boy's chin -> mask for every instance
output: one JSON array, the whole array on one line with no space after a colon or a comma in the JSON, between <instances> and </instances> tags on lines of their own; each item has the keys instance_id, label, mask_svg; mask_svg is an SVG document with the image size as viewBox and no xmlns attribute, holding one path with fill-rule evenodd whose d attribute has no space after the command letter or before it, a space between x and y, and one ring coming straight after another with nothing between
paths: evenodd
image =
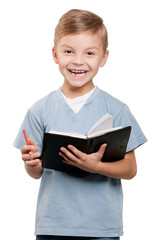
<instances>
[{"instance_id":1,"label":"boy's chin","mask_svg":"<svg viewBox=\"0 0 159 240\"><path fill-rule=\"evenodd\" d=\"M70 87L75 88L87 88L88 86L88 88L92 86L93 85L92 80L91 80L87 82L80 80L76 80L74 81L70 81L69 83Z\"/></svg>"},{"instance_id":2,"label":"boy's chin","mask_svg":"<svg viewBox=\"0 0 159 240\"><path fill-rule=\"evenodd\" d=\"M94 88L94 85L92 81L88 83L86 83L80 84L82 83L71 84L67 87L71 88L69 89L77 92L80 92L84 94L90 91Z\"/></svg>"}]
</instances>

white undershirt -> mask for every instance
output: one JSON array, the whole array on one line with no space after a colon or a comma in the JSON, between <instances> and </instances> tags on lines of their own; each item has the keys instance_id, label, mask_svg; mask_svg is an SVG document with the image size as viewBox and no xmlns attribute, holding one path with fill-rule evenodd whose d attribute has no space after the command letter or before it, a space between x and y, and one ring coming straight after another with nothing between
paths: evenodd
<instances>
[{"instance_id":1,"label":"white undershirt","mask_svg":"<svg viewBox=\"0 0 159 240\"><path fill-rule=\"evenodd\" d=\"M91 91L84 95L76 98L71 99L66 97L61 90L60 88L61 93L63 96L66 102L72 110L76 113L78 113L83 106L87 101L90 96L91 96L94 91L96 87L94 87Z\"/></svg>"}]
</instances>

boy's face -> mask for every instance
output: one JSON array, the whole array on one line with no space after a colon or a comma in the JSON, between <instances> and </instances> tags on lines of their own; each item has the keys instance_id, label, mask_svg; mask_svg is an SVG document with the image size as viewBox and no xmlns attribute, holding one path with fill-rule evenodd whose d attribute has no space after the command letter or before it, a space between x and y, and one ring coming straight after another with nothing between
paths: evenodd
<instances>
[{"instance_id":1,"label":"boy's face","mask_svg":"<svg viewBox=\"0 0 159 240\"><path fill-rule=\"evenodd\" d=\"M61 38L57 44L56 48L57 49L53 48L53 56L55 61L59 66L60 71L64 77L64 84L62 88L65 94L65 88L69 89L80 90L84 94L90 91L94 86L92 81L94 77L97 73L100 67L104 66L108 57L108 50L105 54L103 51L103 44L101 39L100 32L95 34L91 34L88 32L82 32L77 34L72 34L66 35Z\"/></svg>"}]
</instances>

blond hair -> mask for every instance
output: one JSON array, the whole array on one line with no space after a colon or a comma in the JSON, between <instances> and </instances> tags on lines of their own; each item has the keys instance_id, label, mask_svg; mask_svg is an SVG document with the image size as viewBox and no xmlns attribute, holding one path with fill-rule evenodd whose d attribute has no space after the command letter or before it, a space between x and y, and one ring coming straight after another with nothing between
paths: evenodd
<instances>
[{"instance_id":1,"label":"blond hair","mask_svg":"<svg viewBox=\"0 0 159 240\"><path fill-rule=\"evenodd\" d=\"M70 34L78 33L83 31L87 31L93 34L94 34L100 31L103 44L103 48L104 52L107 50L108 44L108 35L107 30L103 22L103 19L97 15L89 11L76 9L72 9L64 14L60 19L59 22L56 27L55 31L54 46L56 47L58 41L64 36Z\"/></svg>"}]
</instances>

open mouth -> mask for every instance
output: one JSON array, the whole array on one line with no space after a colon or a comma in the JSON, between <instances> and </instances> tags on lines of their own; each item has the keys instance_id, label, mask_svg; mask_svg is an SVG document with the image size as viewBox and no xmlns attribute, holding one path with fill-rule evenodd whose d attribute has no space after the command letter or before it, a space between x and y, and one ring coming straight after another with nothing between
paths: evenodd
<instances>
[{"instance_id":1,"label":"open mouth","mask_svg":"<svg viewBox=\"0 0 159 240\"><path fill-rule=\"evenodd\" d=\"M79 77L83 77L87 72L88 71L82 70L69 70L70 73L74 76Z\"/></svg>"}]
</instances>

